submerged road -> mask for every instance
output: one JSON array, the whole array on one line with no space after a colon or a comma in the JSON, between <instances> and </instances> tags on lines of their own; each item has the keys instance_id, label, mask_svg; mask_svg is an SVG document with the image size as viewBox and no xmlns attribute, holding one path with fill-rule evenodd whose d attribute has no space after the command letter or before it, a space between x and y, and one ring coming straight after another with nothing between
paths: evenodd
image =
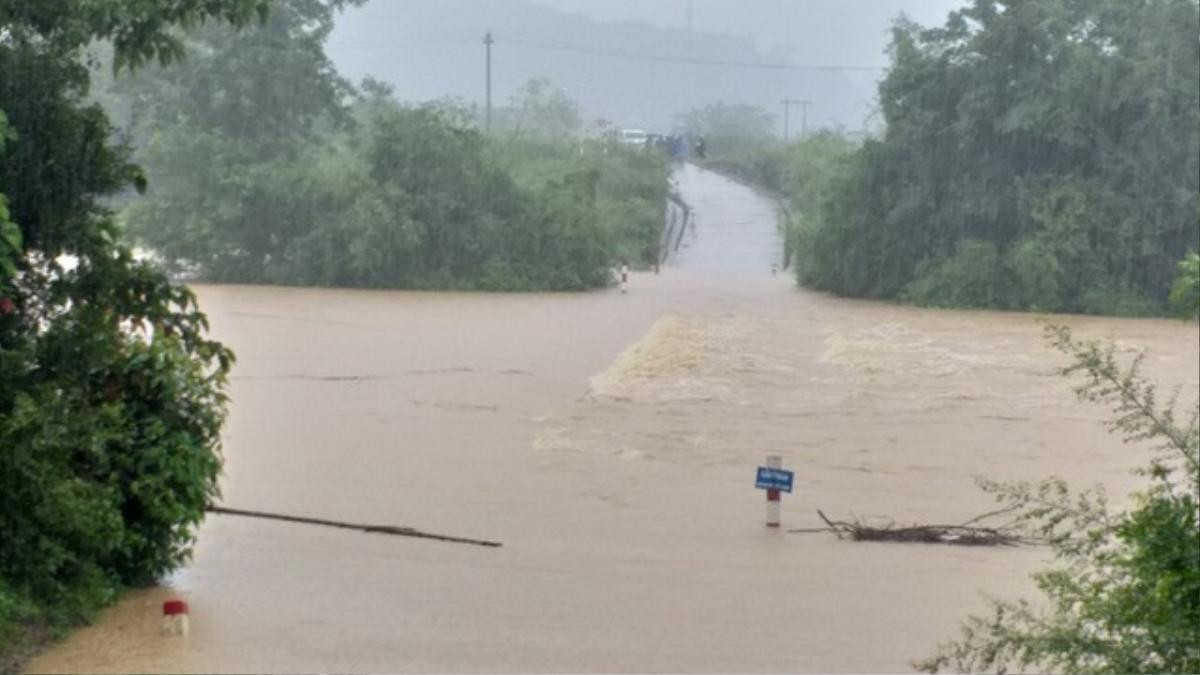
<instances>
[{"instance_id":1,"label":"submerged road","mask_svg":"<svg viewBox=\"0 0 1200 675\"><path fill-rule=\"evenodd\" d=\"M1081 487L1099 481L1121 496L1138 484L1129 471L1145 458L1101 428L1104 411L1076 401L1033 315L940 311L831 298L797 289L788 277L769 273L781 253L774 205L741 185L689 166L677 173L680 191L696 209L695 228L662 274L634 274L629 293L501 295L203 286L196 289L216 335L237 350L223 484L225 506L363 523L387 524L504 543L494 549L216 515L203 524L193 563L156 588L135 593L31 664L35 672L656 672L898 672L955 634L959 619L986 606L982 595L1033 595L1028 574L1044 562L1045 550L853 543L822 534L798 535L764 528L764 495L753 487L754 467L772 453L796 472L796 492L783 498L784 527L815 527L817 507L834 517L958 523L993 507L973 478L1036 479L1057 472ZM1169 320L1065 319L1084 337L1114 337L1123 350L1148 349L1147 374L1194 393L1199 369L1195 326ZM159 606L178 594L192 606L190 638L159 636Z\"/></svg>"}]
</instances>

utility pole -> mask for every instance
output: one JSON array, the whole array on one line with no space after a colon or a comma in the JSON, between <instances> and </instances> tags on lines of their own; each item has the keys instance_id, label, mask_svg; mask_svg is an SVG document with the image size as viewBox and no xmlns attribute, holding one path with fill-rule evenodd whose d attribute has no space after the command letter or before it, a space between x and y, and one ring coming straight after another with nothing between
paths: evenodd
<instances>
[{"instance_id":1,"label":"utility pole","mask_svg":"<svg viewBox=\"0 0 1200 675\"><path fill-rule=\"evenodd\" d=\"M788 140L789 136L790 106L797 105L801 107L802 114L801 133L800 138L802 139L806 136L807 116L807 107L813 103L809 100L785 99L780 102L784 107L785 116L784 125L784 142Z\"/></svg>"},{"instance_id":2,"label":"utility pole","mask_svg":"<svg viewBox=\"0 0 1200 675\"><path fill-rule=\"evenodd\" d=\"M685 24L687 33L686 54L689 59L696 58L694 36L693 32L694 12L694 5L693 0L685 0ZM698 88L698 78L697 69L693 66L689 66L686 71L688 88L687 95L692 101L696 101L696 92Z\"/></svg>"},{"instance_id":3,"label":"utility pole","mask_svg":"<svg viewBox=\"0 0 1200 675\"><path fill-rule=\"evenodd\" d=\"M486 49L486 122L485 126L486 130L490 132L492 125L492 63L491 54L494 41L492 34L489 30L484 37L483 43Z\"/></svg>"}]
</instances>

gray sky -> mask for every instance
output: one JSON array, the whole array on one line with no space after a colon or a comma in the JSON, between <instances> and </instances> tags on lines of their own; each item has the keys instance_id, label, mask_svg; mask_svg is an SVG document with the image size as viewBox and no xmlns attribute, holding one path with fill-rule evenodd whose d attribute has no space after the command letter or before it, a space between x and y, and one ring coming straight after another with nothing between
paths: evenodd
<instances>
[{"instance_id":1,"label":"gray sky","mask_svg":"<svg viewBox=\"0 0 1200 675\"><path fill-rule=\"evenodd\" d=\"M499 0L497 0L374 0L341 16L328 48L341 73L356 82L368 75L393 84L402 99L420 101L450 97L481 106L484 98L484 31L495 33L493 87L495 105L503 105L523 83L535 77L548 77L580 102L586 119L609 119L620 125L668 132L677 114L712 103L744 103L761 107L781 117L781 98L813 99L808 119L810 127L839 126L851 131L863 128L873 108L879 71L810 69L806 66L883 66L890 22L902 13L925 25L943 24L947 13L966 0ZM738 64L785 64L798 67L778 69L679 62L688 58ZM693 32L686 31L690 4Z\"/></svg>"},{"instance_id":2,"label":"gray sky","mask_svg":"<svg viewBox=\"0 0 1200 675\"><path fill-rule=\"evenodd\" d=\"M879 62L890 20L902 13L923 25L942 24L949 12L966 4L966 0L541 0L540 0L543 4L567 11L578 12L602 21L637 21L663 27L685 28L690 5L693 29L707 32L751 37L763 52L777 47L794 48L797 54L809 55L843 63L871 65Z\"/></svg>"}]
</instances>

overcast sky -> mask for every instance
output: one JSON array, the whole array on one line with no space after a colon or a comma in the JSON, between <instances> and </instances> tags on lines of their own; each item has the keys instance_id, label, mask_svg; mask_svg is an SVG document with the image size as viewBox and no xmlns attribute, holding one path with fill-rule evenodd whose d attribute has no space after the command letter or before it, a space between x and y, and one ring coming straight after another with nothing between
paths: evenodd
<instances>
[{"instance_id":1,"label":"overcast sky","mask_svg":"<svg viewBox=\"0 0 1200 675\"><path fill-rule=\"evenodd\" d=\"M531 77L548 77L580 102L586 119L605 118L624 125L668 130L679 113L716 102L751 104L777 113L782 97L814 99L808 120L812 126L837 126L851 130L864 129L872 115L876 82L882 71L857 68L885 66L890 23L902 13L924 25L943 25L947 14L966 0L509 0L371 0L341 16L328 48L340 71L355 83L368 75L393 84L402 100L423 101L449 96L480 106L483 98L483 32L495 34L494 99L501 106ZM790 70L679 64L680 57L724 62L789 64ZM690 13L692 32L686 31Z\"/></svg>"},{"instance_id":2,"label":"overcast sky","mask_svg":"<svg viewBox=\"0 0 1200 675\"><path fill-rule=\"evenodd\" d=\"M606 21L639 21L663 27L686 27L689 5L691 9L693 28L700 31L751 37L762 51L768 52L777 47L792 48L797 56L818 56L847 65L872 65L884 61L881 52L886 43L886 34L892 19L903 13L919 23L930 25L943 23L949 12L966 4L965 0L540 0L543 4Z\"/></svg>"}]
</instances>

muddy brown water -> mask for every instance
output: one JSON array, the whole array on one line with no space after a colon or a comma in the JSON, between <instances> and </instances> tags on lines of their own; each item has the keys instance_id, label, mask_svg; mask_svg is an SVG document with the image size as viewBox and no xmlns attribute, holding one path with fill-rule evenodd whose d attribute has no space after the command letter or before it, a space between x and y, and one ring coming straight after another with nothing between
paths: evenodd
<instances>
[{"instance_id":1,"label":"muddy brown water","mask_svg":"<svg viewBox=\"0 0 1200 675\"><path fill-rule=\"evenodd\" d=\"M505 543L493 549L212 515L201 529L194 561L158 588L136 592L30 664L34 672L790 671L901 672L955 633L959 619L985 607L984 595L1034 596L1029 574L1048 557L1041 548L985 549L840 541L825 534L790 534L764 528L764 494L753 487L754 467L775 453L796 473L796 491L783 501L784 528L818 526L816 513L903 522L961 522L994 506L973 482L977 476L1016 480L1060 474L1079 487L1101 482L1119 499L1140 482L1131 472L1147 455L1104 432L1105 410L1074 399L1071 382L1054 373L1064 358L1045 347L1039 317L1025 314L938 311L838 299L797 289L787 276L769 273L780 252L773 204L735 183L688 166L676 178L697 211L696 227L662 275L633 274L630 292L524 295L378 292L218 286L196 288L217 336L238 351L225 444L224 503L229 506L420 529ZM1116 339L1124 355L1147 349L1146 373L1190 400L1200 386L1196 325L1171 321L1059 317L1084 337ZM161 600L183 595L191 606L190 638L159 636Z\"/></svg>"}]
</instances>

